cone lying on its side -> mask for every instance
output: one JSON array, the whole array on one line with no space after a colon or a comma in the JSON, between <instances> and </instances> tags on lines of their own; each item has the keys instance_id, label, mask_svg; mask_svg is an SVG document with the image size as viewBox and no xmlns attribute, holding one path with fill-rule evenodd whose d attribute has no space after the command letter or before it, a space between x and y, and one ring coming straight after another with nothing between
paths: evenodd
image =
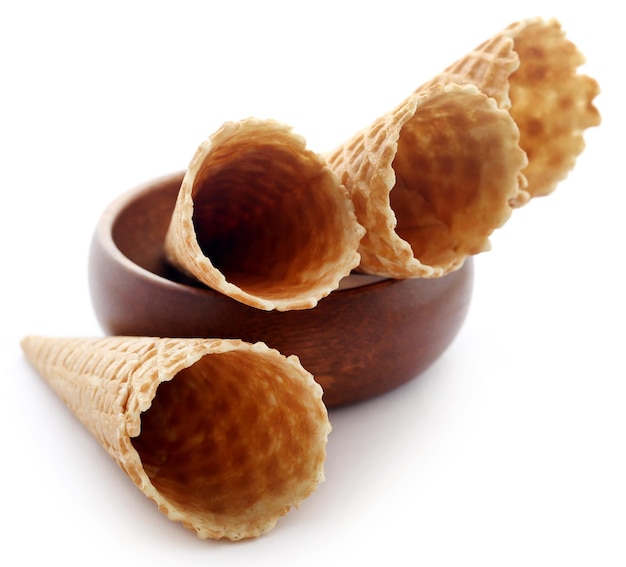
<instances>
[{"instance_id":1,"label":"cone lying on its side","mask_svg":"<svg viewBox=\"0 0 626 567\"><path fill-rule=\"evenodd\" d=\"M361 257L360 271L387 277L439 277L460 267L466 257L489 248L489 235L509 218L511 212L510 201L517 197L524 180L520 172L528 161L518 144L519 132L509 113L497 107L496 103L472 85L451 85L435 86L411 97L329 154L328 161L346 186L354 204L358 221L367 228L359 250Z\"/></svg>"},{"instance_id":2,"label":"cone lying on its side","mask_svg":"<svg viewBox=\"0 0 626 567\"><path fill-rule=\"evenodd\" d=\"M178 521L204 538L227 538L233 540L255 537L273 528L278 518L313 492L322 480L326 441L330 427L320 388L295 357L288 358L260 343L252 345L238 340L128 338L72 339L28 337L21 343L27 358L140 489L173 521Z\"/></svg>"},{"instance_id":3,"label":"cone lying on its side","mask_svg":"<svg viewBox=\"0 0 626 567\"><path fill-rule=\"evenodd\" d=\"M574 166L577 157L584 149L583 132L588 128L600 124L600 115L592 102L599 92L598 82L586 75L578 74L577 70L584 62L584 57L573 43L566 38L558 21L535 18L513 24L456 62L416 91L424 92L434 84L442 83L473 84L498 102L499 107L509 110L520 130L520 146L527 152L529 163L524 172L529 184L513 203L515 207L524 204L529 198L549 194Z\"/></svg>"},{"instance_id":4,"label":"cone lying on its side","mask_svg":"<svg viewBox=\"0 0 626 567\"><path fill-rule=\"evenodd\" d=\"M265 310L311 309L321 299L337 288L341 279L359 264L358 245L364 231L355 218L353 206L345 189L321 157L306 149L304 140L278 121L252 119L227 123L199 147L184 177L166 238L165 251L167 259L181 271L212 288L248 305Z\"/></svg>"}]
</instances>

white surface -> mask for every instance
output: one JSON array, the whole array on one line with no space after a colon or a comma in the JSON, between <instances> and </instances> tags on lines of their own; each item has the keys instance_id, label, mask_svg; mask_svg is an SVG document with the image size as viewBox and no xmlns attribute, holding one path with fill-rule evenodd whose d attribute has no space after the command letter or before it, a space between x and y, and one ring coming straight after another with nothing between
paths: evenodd
<instances>
[{"instance_id":1,"label":"white surface","mask_svg":"<svg viewBox=\"0 0 626 567\"><path fill-rule=\"evenodd\" d=\"M3 187L2 223L1 354L3 372L1 481L5 524L0 555L12 565L41 564L40 556L69 565L361 565L366 559L375 564L438 566L622 566L626 564L626 399L624 261L624 73L616 4L601 0L591 3L523 2L467 2L464 9L441 2L342 3L338 1L301 4L268 2L4 2L0 8L0 164ZM383 112L440 69L511 22L534 15L557 16L589 61L585 70L600 81L604 93L596 100L605 122L586 136L588 147L569 178L552 195L521 210L493 237L493 250L477 259L476 288L470 316L451 349L421 378L381 399L330 414L334 429L329 441L326 482L301 507L281 519L273 532L257 540L238 544L204 541L165 518L130 482L24 361L17 341L27 333L88 336L102 334L91 310L86 280L86 256L92 230L103 208L120 193L145 180L185 167L197 145L223 122L253 115L291 123L316 151L326 151Z\"/></svg>"}]
</instances>

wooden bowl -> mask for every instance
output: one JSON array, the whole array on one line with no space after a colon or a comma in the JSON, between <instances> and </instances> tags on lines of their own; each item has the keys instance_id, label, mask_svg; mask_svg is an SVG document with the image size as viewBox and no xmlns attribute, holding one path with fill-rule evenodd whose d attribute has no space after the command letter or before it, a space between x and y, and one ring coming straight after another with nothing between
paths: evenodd
<instances>
[{"instance_id":1,"label":"wooden bowl","mask_svg":"<svg viewBox=\"0 0 626 567\"><path fill-rule=\"evenodd\" d=\"M329 408L361 401L384 393L416 377L439 357L456 336L468 311L473 280L473 264L470 258L460 270L441 278L393 280L353 274L343 280L340 289L323 298L314 309L282 312L257 310L183 277L163 260L162 246L183 174L176 173L147 183L123 195L110 205L99 220L91 244L89 260L89 285L95 313L105 332L114 335L226 338L237 338L251 342L262 341L286 355L296 354L324 389L324 401Z\"/></svg>"}]
</instances>

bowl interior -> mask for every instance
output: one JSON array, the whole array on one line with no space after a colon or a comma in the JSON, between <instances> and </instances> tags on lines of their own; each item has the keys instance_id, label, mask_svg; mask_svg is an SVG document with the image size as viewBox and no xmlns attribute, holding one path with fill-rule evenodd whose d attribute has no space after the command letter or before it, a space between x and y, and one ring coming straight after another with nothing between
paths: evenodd
<instances>
[{"instance_id":1,"label":"bowl interior","mask_svg":"<svg viewBox=\"0 0 626 567\"><path fill-rule=\"evenodd\" d=\"M172 281L201 288L206 286L181 273L166 262L163 252L165 236L175 204L183 174L182 173L154 183L128 195L129 199L124 199L112 222L111 233L113 242L123 255L139 267L153 274Z\"/></svg>"}]
</instances>

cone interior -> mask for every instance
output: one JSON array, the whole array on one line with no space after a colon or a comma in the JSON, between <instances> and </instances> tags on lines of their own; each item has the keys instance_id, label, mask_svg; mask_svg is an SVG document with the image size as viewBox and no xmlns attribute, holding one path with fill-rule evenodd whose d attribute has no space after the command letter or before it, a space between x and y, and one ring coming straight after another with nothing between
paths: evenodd
<instances>
[{"instance_id":1,"label":"cone interior","mask_svg":"<svg viewBox=\"0 0 626 567\"><path fill-rule=\"evenodd\" d=\"M195 178L192 192L194 203L193 221L199 246L215 267L224 274L226 280L250 293L273 299L297 294L329 277L336 278L338 262L344 269L346 249L343 240L348 228L354 226L354 219L348 217L347 196L340 193L340 186L330 170L321 167L317 157L296 151L274 134L264 137L259 133L251 139L245 136L233 136L212 149Z\"/></svg>"},{"instance_id":2,"label":"cone interior","mask_svg":"<svg viewBox=\"0 0 626 567\"><path fill-rule=\"evenodd\" d=\"M508 200L517 192L516 177L523 157L516 145L516 132L505 113L494 110L493 104L484 97L476 96L468 99L466 91L448 91L445 96L433 96L426 99L411 119L404 124L400 132L397 151L393 163L396 179L388 198L397 220L396 233L411 246L414 256L423 264L434 266L458 266L465 256L483 251L488 245L488 235L511 215Z\"/></svg>"},{"instance_id":3,"label":"cone interior","mask_svg":"<svg viewBox=\"0 0 626 567\"><path fill-rule=\"evenodd\" d=\"M262 517L275 518L288 511L289 507L312 492L320 478L311 479L311 470L319 470L325 457L324 444L310 442L321 437L319 427L327 422L326 418L304 406L302 401L310 398L310 387L302 381L281 379L285 369L269 356L261 365L257 353L232 351L203 357L191 366L181 371L170 381L160 385L150 408L142 416L141 434L132 440L150 481L163 497L199 524L241 524L241 530L246 531L246 519L253 525Z\"/></svg>"}]
</instances>

